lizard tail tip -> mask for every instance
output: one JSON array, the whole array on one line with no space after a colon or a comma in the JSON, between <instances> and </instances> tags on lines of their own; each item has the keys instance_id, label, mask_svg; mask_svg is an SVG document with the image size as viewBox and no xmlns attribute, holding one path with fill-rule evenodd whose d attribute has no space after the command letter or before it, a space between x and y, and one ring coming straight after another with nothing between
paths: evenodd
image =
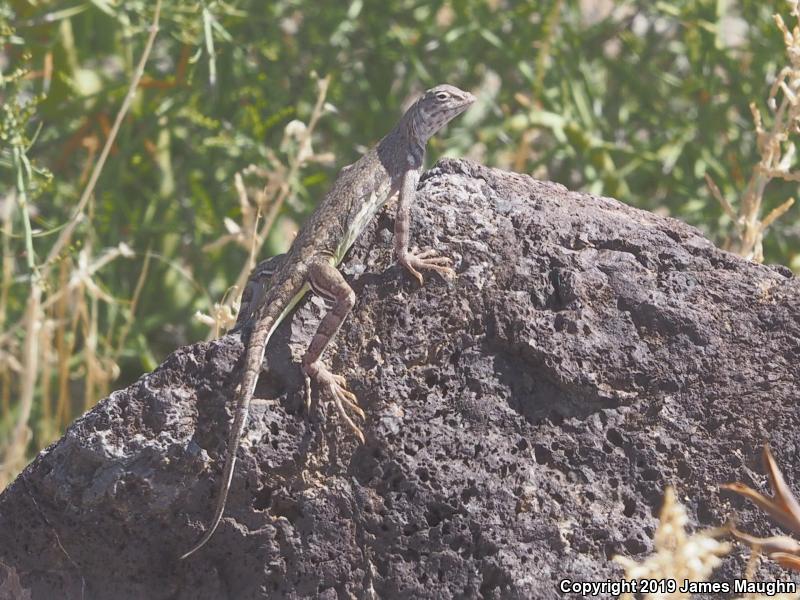
<instances>
[{"instance_id":1,"label":"lizard tail tip","mask_svg":"<svg viewBox=\"0 0 800 600\"><path fill-rule=\"evenodd\" d=\"M179 557L179 560L184 560L202 548L209 540L213 534L216 528L216 523L214 527L210 528L203 536L197 544L196 544L189 550Z\"/></svg>"},{"instance_id":2,"label":"lizard tail tip","mask_svg":"<svg viewBox=\"0 0 800 600\"><path fill-rule=\"evenodd\" d=\"M204 543L200 543L179 557L179 560L182 561L186 559L200 549Z\"/></svg>"},{"instance_id":3,"label":"lizard tail tip","mask_svg":"<svg viewBox=\"0 0 800 600\"><path fill-rule=\"evenodd\" d=\"M199 549L201 545L197 545L186 552L179 557L179 560L182 561L186 559L193 554Z\"/></svg>"}]
</instances>

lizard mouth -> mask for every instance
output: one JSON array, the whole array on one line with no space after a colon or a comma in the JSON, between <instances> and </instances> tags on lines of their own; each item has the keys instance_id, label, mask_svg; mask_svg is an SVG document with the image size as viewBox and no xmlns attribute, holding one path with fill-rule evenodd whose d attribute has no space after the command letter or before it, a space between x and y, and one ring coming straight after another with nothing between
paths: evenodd
<instances>
[{"instance_id":1,"label":"lizard mouth","mask_svg":"<svg viewBox=\"0 0 800 600\"><path fill-rule=\"evenodd\" d=\"M467 110L476 100L476 97L470 93L465 92L465 96L461 103L456 106L456 114L460 114Z\"/></svg>"}]
</instances>

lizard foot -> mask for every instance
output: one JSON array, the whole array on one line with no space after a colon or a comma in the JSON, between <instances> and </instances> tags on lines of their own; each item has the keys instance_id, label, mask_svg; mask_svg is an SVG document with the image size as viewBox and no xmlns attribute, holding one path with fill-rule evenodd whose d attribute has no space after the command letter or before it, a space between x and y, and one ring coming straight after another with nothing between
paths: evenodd
<instances>
[{"instance_id":1,"label":"lizard foot","mask_svg":"<svg viewBox=\"0 0 800 600\"><path fill-rule=\"evenodd\" d=\"M416 247L398 259L400 263L422 284L423 278L419 270L434 270L447 279L456 277L456 272L449 266L453 263L449 257L439 256L437 250L429 249L420 252Z\"/></svg>"},{"instance_id":2,"label":"lizard foot","mask_svg":"<svg viewBox=\"0 0 800 600\"><path fill-rule=\"evenodd\" d=\"M363 444L365 443L365 438L362 432L347 412L345 406L365 420L365 412L358 406L356 396L346 388L346 381L344 377L332 373L318 362L303 368L308 377L313 378L320 387L327 390L333 398L336 407L339 414Z\"/></svg>"}]
</instances>

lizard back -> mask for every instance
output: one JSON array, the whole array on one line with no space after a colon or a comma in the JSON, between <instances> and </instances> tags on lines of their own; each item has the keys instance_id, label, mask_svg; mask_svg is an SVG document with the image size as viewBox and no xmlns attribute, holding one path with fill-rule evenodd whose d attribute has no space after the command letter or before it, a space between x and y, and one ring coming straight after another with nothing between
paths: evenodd
<instances>
[{"instance_id":1,"label":"lizard back","mask_svg":"<svg viewBox=\"0 0 800 600\"><path fill-rule=\"evenodd\" d=\"M303 258L323 252L332 255L335 264L339 264L349 249L375 215L398 189L399 183L391 175L401 173L410 166L421 165L422 154L413 153L408 156L402 149L405 145L397 132L393 131L356 162L340 171L332 186L309 219L301 228L288 253L294 257Z\"/></svg>"}]
</instances>

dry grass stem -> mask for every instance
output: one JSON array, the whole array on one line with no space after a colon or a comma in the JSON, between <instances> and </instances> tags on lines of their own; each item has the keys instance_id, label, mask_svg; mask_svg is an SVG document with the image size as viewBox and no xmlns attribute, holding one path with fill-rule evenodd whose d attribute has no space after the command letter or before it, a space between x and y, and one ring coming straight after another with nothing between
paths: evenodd
<instances>
[{"instance_id":1,"label":"dry grass stem","mask_svg":"<svg viewBox=\"0 0 800 600\"><path fill-rule=\"evenodd\" d=\"M675 581L675 591L663 590L636 596L648 600L689 600L694 596L690 591L680 592L685 580L692 582L714 582L713 571L722 564L722 558L731 552L731 544L717 539L730 533L730 528L724 527L691 534L687 533L688 518L685 508L677 501L673 488L667 488L654 539L654 553L640 562L621 556L616 556L612 559L624 568L626 580L640 580ZM800 600L800 593L786 593L767 595L748 593L737 600ZM756 571L759 558L759 546L755 544L744 574L741 579L747 582L757 582ZM633 594L622 594L619 600L633 600ZM760 542L768 542L762 538Z\"/></svg>"},{"instance_id":2,"label":"dry grass stem","mask_svg":"<svg viewBox=\"0 0 800 600\"><path fill-rule=\"evenodd\" d=\"M0 490L25 464L27 447L32 433L28 425L36 397L42 396L42 420L36 432L45 440L61 429L70 416L71 409L69 393L76 338L81 337L86 382L84 387L86 407L93 402L116 374L116 364L102 355L108 351L99 335L99 303L117 303L97 282L96 273L115 259L133 255L124 243L93 256L91 239L84 240L76 261L70 257L57 260L73 243L73 235L78 225L87 218L85 213L122 123L128 113L152 50L157 33L162 0L156 0L147 39L140 59L134 71L125 97L73 213L60 232L42 265L36 265L27 190L32 178L33 169L26 155L27 148L20 142L12 149L17 175L17 189L4 199L2 212L3 254L2 271L3 283L0 289L0 379L2 383L3 415L16 411L14 423L7 440L1 449ZM8 290L14 281L14 255L9 240L13 237L11 213L13 204L18 205L21 212L30 285L23 318L8 328ZM53 366L58 380L58 398L54 408L50 397ZM93 161L97 146L89 145L89 165ZM58 273L52 277L52 266L59 263ZM23 336L25 341L20 351L17 340ZM14 397L14 388L18 388L14 407L10 399ZM17 378L9 375L14 369L20 370ZM41 394L36 395L39 382Z\"/></svg>"},{"instance_id":3,"label":"dry grass stem","mask_svg":"<svg viewBox=\"0 0 800 600\"><path fill-rule=\"evenodd\" d=\"M41 310L41 286L33 285L28 299L25 319L26 325L26 335L23 352L23 368L20 385L19 414L7 445L4 451L3 461L0 465L0 489L5 487L13 474L19 471L25 462L25 453L31 434L28 424L32 410L37 377L39 369L38 358L38 351L39 333L42 321L40 314Z\"/></svg>"},{"instance_id":4,"label":"dry grass stem","mask_svg":"<svg viewBox=\"0 0 800 600\"><path fill-rule=\"evenodd\" d=\"M625 569L625 579L631 580L650 579L673 579L681 585L684 580L697 581L708 581L713 570L722 563L721 558L730 552L730 544L716 539L724 532L718 531L701 532L690 535L686 532L688 517L684 508L676 499L673 488L667 488L659 518L659 524L654 535L654 545L655 553L641 562L637 562L627 557L615 556L613 560ZM677 599L690 598L690 594L683 594L676 591L667 597ZM649 600L666 596L653 594L643 596ZM629 594L620 596L621 600L632 600L633 596Z\"/></svg>"},{"instance_id":5,"label":"dry grass stem","mask_svg":"<svg viewBox=\"0 0 800 600\"><path fill-rule=\"evenodd\" d=\"M800 172L791 170L795 156L795 143L791 137L800 131L800 60L800 28L796 25L790 30L780 15L774 15L775 23L783 35L789 65L782 68L769 91L767 106L772 115L772 126L766 127L761 112L755 104L750 104L760 158L740 199L738 213L707 173L706 180L711 193L734 224L738 240L736 250L740 255L757 262L764 262L763 241L767 228L788 211L794 203L794 198L790 198L769 213L765 218L761 218L765 190L771 180L800 181ZM798 10L798 0L790 0L791 14L796 20L800 18Z\"/></svg>"},{"instance_id":6,"label":"dry grass stem","mask_svg":"<svg viewBox=\"0 0 800 600\"><path fill-rule=\"evenodd\" d=\"M780 15L775 15L774 20L783 37L789 64L779 72L769 91L767 106L771 115L771 125L766 125L761 112L755 104L750 105L757 137L757 145L760 158L739 200L739 211L735 210L709 175L705 176L708 187L734 225L738 239L736 250L740 255L757 262L763 262L763 241L766 230L794 204L794 199L790 198L771 211L762 219L765 190L772 179L794 182L800 181L800 172L792 171L796 152L794 137L800 130L800 28L796 24L790 31ZM796 20L800 20L797 0L790 0L790 13Z\"/></svg>"},{"instance_id":7,"label":"dry grass stem","mask_svg":"<svg viewBox=\"0 0 800 600\"><path fill-rule=\"evenodd\" d=\"M782 474L768 446L764 446L763 459L774 494L770 498L744 484L739 482L722 485L720 488L735 492L753 502L768 514L776 522L790 531L800 534L800 504L791 491ZM794 539L784 535L760 538L741 532L735 527L731 527L731 534L737 539L750 545L754 552L762 552L786 568L800 572L800 544Z\"/></svg>"},{"instance_id":8,"label":"dry grass stem","mask_svg":"<svg viewBox=\"0 0 800 600\"><path fill-rule=\"evenodd\" d=\"M215 303L209 314L197 313L194 318L210 327L209 340L234 325L236 321L235 313L240 304L245 285L281 209L296 191L300 170L310 163L330 163L334 158L328 153L315 153L312 146L313 133L320 119L326 111L325 100L331 78L326 77L319 80L317 98L307 124L294 120L285 126L282 147L287 149L288 156L285 163L272 151L268 156L269 169L250 165L235 175L234 182L242 213L241 224L226 218L225 225L228 233L203 247L209 252L232 242L248 250L249 259L244 265L231 288L233 293L228 293L221 303ZM245 180L252 176L263 183L254 190L249 190ZM261 214L265 217L260 227L258 223Z\"/></svg>"}]
</instances>

